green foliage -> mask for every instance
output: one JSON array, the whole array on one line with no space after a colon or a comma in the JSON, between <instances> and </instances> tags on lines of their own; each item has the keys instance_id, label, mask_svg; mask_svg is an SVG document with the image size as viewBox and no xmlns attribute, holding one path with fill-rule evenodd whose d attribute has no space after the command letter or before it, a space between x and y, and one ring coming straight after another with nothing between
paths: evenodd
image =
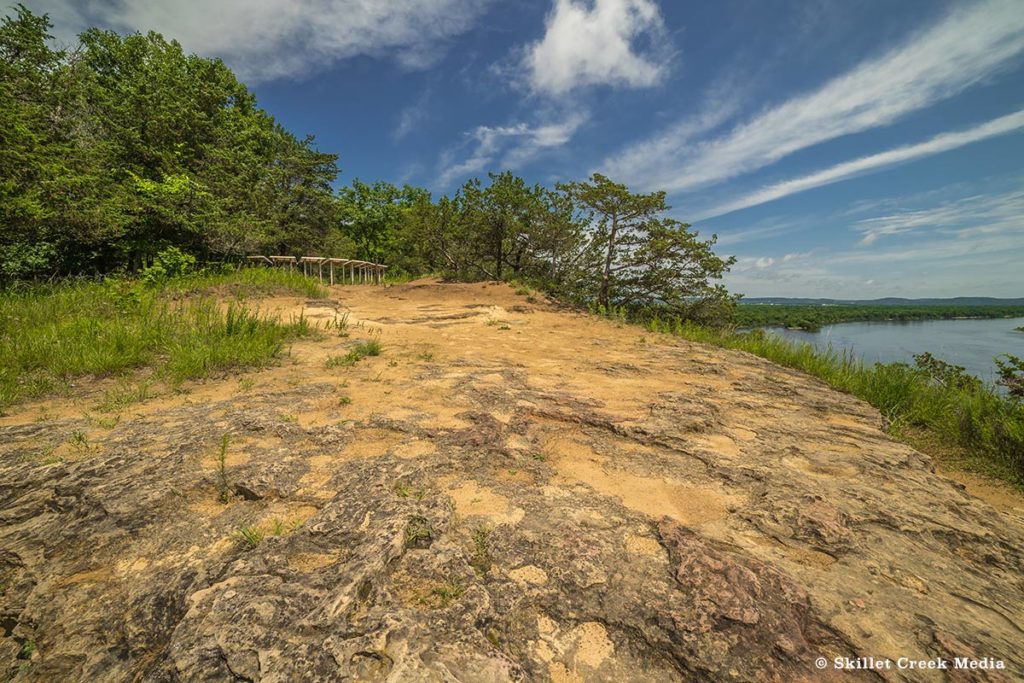
<instances>
[{"instance_id":1,"label":"green foliage","mask_svg":"<svg viewBox=\"0 0 1024 683\"><path fill-rule=\"evenodd\" d=\"M180 45L155 33L125 35L91 29L66 53L48 47L49 20L18 5L0 26L0 162L0 278L6 281L88 271L138 270L169 245L202 258L239 255L260 249L291 254L329 243L336 234L337 208L330 185L337 176L336 156L317 151L311 138L297 139L256 106L255 99L222 62L184 53Z\"/></svg>"},{"instance_id":2,"label":"green foliage","mask_svg":"<svg viewBox=\"0 0 1024 683\"><path fill-rule=\"evenodd\" d=\"M431 596L435 599L439 607L443 608L447 607L454 601L460 598L465 592L465 587L458 579L452 579L441 585L434 587L431 592Z\"/></svg>"},{"instance_id":3,"label":"green foliage","mask_svg":"<svg viewBox=\"0 0 1024 683\"><path fill-rule=\"evenodd\" d=\"M485 524L480 524L472 529L471 533L474 547L473 554L470 564L481 574L486 574L490 568L493 560L491 553L491 537L494 531Z\"/></svg>"},{"instance_id":4,"label":"green foliage","mask_svg":"<svg viewBox=\"0 0 1024 683\"><path fill-rule=\"evenodd\" d=\"M1001 357L994 359L999 377L997 383L1006 388L1009 396L1017 399L1024 398L1024 360L1016 356L1009 354L1005 354Z\"/></svg>"},{"instance_id":5,"label":"green foliage","mask_svg":"<svg viewBox=\"0 0 1024 683\"><path fill-rule=\"evenodd\" d=\"M879 305L843 304L826 305L810 304L745 304L740 302L733 317L733 323L740 327L783 327L817 331L821 326L845 322L866 321L911 321L964 318L999 318L1024 316L1024 307L1007 305L971 305L951 304L907 305Z\"/></svg>"},{"instance_id":6,"label":"green foliage","mask_svg":"<svg viewBox=\"0 0 1024 683\"><path fill-rule=\"evenodd\" d=\"M933 357L931 353L927 352L914 355L916 366L930 381L944 388L966 390L979 388L982 382L976 377L966 372L965 367L953 365Z\"/></svg>"},{"instance_id":7,"label":"green foliage","mask_svg":"<svg viewBox=\"0 0 1024 683\"><path fill-rule=\"evenodd\" d=\"M345 367L352 367L365 357L381 355L382 347L378 340L369 340L364 342L357 342L344 356L329 356L325 363L326 368Z\"/></svg>"},{"instance_id":8,"label":"green foliage","mask_svg":"<svg viewBox=\"0 0 1024 683\"><path fill-rule=\"evenodd\" d=\"M426 548L431 545L434 533L427 519L421 516L413 516L407 525L405 535L405 546L408 548Z\"/></svg>"},{"instance_id":9,"label":"green foliage","mask_svg":"<svg viewBox=\"0 0 1024 683\"><path fill-rule=\"evenodd\" d=\"M176 247L168 247L157 254L154 258L152 265L143 269L141 273L141 279L148 284L156 284L165 282L172 278L177 278L187 275L194 269L196 262L195 257L182 251Z\"/></svg>"},{"instance_id":10,"label":"green foliage","mask_svg":"<svg viewBox=\"0 0 1024 683\"><path fill-rule=\"evenodd\" d=\"M654 305L688 319L720 324L728 320L735 301L722 286L712 284L712 280L720 279L734 262L735 258L721 259L712 252L717 236L703 242L686 224L662 216L670 207L665 202L665 193L638 194L600 174L594 174L589 181L568 183L558 186L579 205L590 212L597 221L588 246L589 254L580 260L582 285L596 290L584 297L607 311L616 306L633 310Z\"/></svg>"},{"instance_id":11,"label":"green foliage","mask_svg":"<svg viewBox=\"0 0 1024 683\"><path fill-rule=\"evenodd\" d=\"M237 543L249 549L255 548L265 539L266 533L261 529L254 525L243 525L236 530L234 537Z\"/></svg>"}]
</instances>

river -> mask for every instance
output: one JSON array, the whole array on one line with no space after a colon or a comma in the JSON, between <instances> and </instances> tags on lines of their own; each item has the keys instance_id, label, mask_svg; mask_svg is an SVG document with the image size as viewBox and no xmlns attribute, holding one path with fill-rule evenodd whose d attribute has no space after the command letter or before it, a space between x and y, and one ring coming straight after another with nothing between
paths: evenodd
<instances>
[{"instance_id":1,"label":"river","mask_svg":"<svg viewBox=\"0 0 1024 683\"><path fill-rule=\"evenodd\" d=\"M818 333L770 327L768 331L794 341L809 342L820 348L826 348L830 343L834 350L849 349L866 362L907 362L913 365L913 355L927 351L937 358L959 366L988 382L993 382L996 376L993 357L1008 353L1024 358L1024 332L1015 331L1016 327L1024 326L1024 318L998 319L968 319L907 322L854 322L823 326Z\"/></svg>"}]
</instances>

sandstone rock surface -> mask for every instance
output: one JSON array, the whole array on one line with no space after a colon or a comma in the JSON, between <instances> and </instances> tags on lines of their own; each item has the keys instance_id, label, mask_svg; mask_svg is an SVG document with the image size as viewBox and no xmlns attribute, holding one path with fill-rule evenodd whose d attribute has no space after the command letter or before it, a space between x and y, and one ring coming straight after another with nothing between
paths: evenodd
<instances>
[{"instance_id":1,"label":"sandstone rock surface","mask_svg":"<svg viewBox=\"0 0 1024 683\"><path fill-rule=\"evenodd\" d=\"M163 396L125 408L118 420L97 413L90 395L24 407L0 420L0 657L12 680L167 681L590 681L1023 680L1024 672L1024 515L994 508L934 472L930 459L888 438L877 411L812 379L749 355L710 348L530 302L504 286L416 283L386 288L336 287L326 301L274 300L271 305L324 321L348 312L348 334L299 343L279 368L194 385L187 394ZM814 661L820 658L989 657L1004 661L1004 671L819 670ZM349 368L325 368L325 359L363 338L378 338L384 351ZM225 433L227 503L220 502L219 443Z\"/></svg>"}]
</instances>

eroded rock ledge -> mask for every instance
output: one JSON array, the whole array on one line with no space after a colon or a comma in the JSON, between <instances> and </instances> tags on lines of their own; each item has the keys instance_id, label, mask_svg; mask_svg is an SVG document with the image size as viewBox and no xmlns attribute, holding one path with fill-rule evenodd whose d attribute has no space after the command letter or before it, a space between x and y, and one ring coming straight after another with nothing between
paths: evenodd
<instances>
[{"instance_id":1,"label":"eroded rock ledge","mask_svg":"<svg viewBox=\"0 0 1024 683\"><path fill-rule=\"evenodd\" d=\"M503 286L414 284L386 289L335 288L332 302L277 301L323 319L348 311L351 337L329 337L295 346L292 363L248 377L251 389L230 378L129 408L114 426L99 426L87 398L28 407L0 422L0 656L14 680L277 681L314 680L786 681L835 679L942 680L935 672L818 670L816 657L993 657L1005 661L1006 671L956 672L949 680L1024 679L1024 524L1018 514L997 511L933 473L929 459L889 439L875 410L810 379L750 356L708 348L525 302ZM350 369L324 370L324 359L368 334L380 338L385 352ZM226 465L231 501L219 502L218 442L230 434ZM247 526L265 535L254 547L237 539ZM86 434L85 447L69 448L76 433Z\"/></svg>"}]
</instances>

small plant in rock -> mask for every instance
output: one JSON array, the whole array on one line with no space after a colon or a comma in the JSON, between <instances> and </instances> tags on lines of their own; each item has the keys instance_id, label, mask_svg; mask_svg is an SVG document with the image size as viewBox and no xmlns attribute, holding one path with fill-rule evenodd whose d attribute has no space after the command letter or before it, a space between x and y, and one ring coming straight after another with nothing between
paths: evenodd
<instances>
[{"instance_id":1,"label":"small plant in rock","mask_svg":"<svg viewBox=\"0 0 1024 683\"><path fill-rule=\"evenodd\" d=\"M427 519L421 516L413 516L410 520L406 528L405 539L405 546L408 548L427 548L431 545L433 537L433 532Z\"/></svg>"},{"instance_id":2,"label":"small plant in rock","mask_svg":"<svg viewBox=\"0 0 1024 683\"><path fill-rule=\"evenodd\" d=\"M445 583L432 589L431 594L437 601L440 607L448 607L451 603L459 598L464 594L466 589L458 579L451 579Z\"/></svg>"},{"instance_id":3,"label":"small plant in rock","mask_svg":"<svg viewBox=\"0 0 1024 683\"><path fill-rule=\"evenodd\" d=\"M270 535L278 537L285 535L293 531L301 525L301 521L297 520L288 521L276 518L272 521L269 533Z\"/></svg>"},{"instance_id":4,"label":"small plant in rock","mask_svg":"<svg viewBox=\"0 0 1024 683\"><path fill-rule=\"evenodd\" d=\"M338 405L344 406L352 404L352 399L347 396L341 396L338 400Z\"/></svg>"},{"instance_id":5,"label":"small plant in rock","mask_svg":"<svg viewBox=\"0 0 1024 683\"><path fill-rule=\"evenodd\" d=\"M22 646L18 653L17 658L24 660L30 659L37 649L35 642L30 639L23 642Z\"/></svg>"},{"instance_id":6,"label":"small plant in rock","mask_svg":"<svg viewBox=\"0 0 1024 683\"><path fill-rule=\"evenodd\" d=\"M229 442L229 435L226 433L221 436L220 446L217 458L218 478L218 499L221 503L228 504L230 497L230 490L226 468L226 454Z\"/></svg>"},{"instance_id":7,"label":"small plant in rock","mask_svg":"<svg viewBox=\"0 0 1024 683\"><path fill-rule=\"evenodd\" d=\"M90 415L88 417L93 424L104 429L112 429L120 422L121 416L117 415L113 417L106 418Z\"/></svg>"},{"instance_id":8,"label":"small plant in rock","mask_svg":"<svg viewBox=\"0 0 1024 683\"><path fill-rule=\"evenodd\" d=\"M397 482L394 486L393 490L397 496L403 498L408 497L411 493L411 487L407 483L403 482Z\"/></svg>"},{"instance_id":9,"label":"small plant in rock","mask_svg":"<svg viewBox=\"0 0 1024 683\"><path fill-rule=\"evenodd\" d=\"M424 352L419 354L419 359L428 362L434 361L434 354L431 352Z\"/></svg>"},{"instance_id":10,"label":"small plant in rock","mask_svg":"<svg viewBox=\"0 0 1024 683\"><path fill-rule=\"evenodd\" d=\"M243 525L236 530L235 535L235 539L239 544L251 549L256 547L265 539L265 531L254 525Z\"/></svg>"},{"instance_id":11,"label":"small plant in rock","mask_svg":"<svg viewBox=\"0 0 1024 683\"><path fill-rule=\"evenodd\" d=\"M254 381L250 378L241 378L238 382L238 387L240 392L249 392L254 386Z\"/></svg>"},{"instance_id":12,"label":"small plant in rock","mask_svg":"<svg viewBox=\"0 0 1024 683\"><path fill-rule=\"evenodd\" d=\"M489 569L492 563L491 548L491 538L493 531L487 525L481 524L473 528L471 533L474 546L474 551L470 563L480 574L485 574Z\"/></svg>"},{"instance_id":13,"label":"small plant in rock","mask_svg":"<svg viewBox=\"0 0 1024 683\"><path fill-rule=\"evenodd\" d=\"M76 430L68 441L78 452L87 452L91 449L91 445L85 432L80 430Z\"/></svg>"}]
</instances>

